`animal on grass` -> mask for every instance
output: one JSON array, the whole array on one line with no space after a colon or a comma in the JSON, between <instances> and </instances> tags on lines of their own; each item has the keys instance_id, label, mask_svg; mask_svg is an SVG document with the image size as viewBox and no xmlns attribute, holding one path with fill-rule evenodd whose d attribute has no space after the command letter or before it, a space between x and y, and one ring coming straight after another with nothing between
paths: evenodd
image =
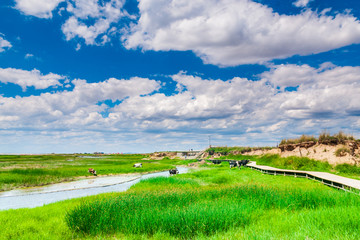
<instances>
[{"instance_id":1,"label":"animal on grass","mask_svg":"<svg viewBox=\"0 0 360 240\"><path fill-rule=\"evenodd\" d=\"M94 168L90 168L89 167L88 172L94 175L95 176L97 176L96 170L92 169Z\"/></svg>"},{"instance_id":2,"label":"animal on grass","mask_svg":"<svg viewBox=\"0 0 360 240\"><path fill-rule=\"evenodd\" d=\"M169 169L170 176L174 175L179 174L179 171L176 169L171 169L170 171Z\"/></svg>"},{"instance_id":3,"label":"animal on grass","mask_svg":"<svg viewBox=\"0 0 360 240\"><path fill-rule=\"evenodd\" d=\"M249 162L249 160L241 160L239 161L229 161L230 169L234 167L238 167L241 168L241 166L244 166L248 164Z\"/></svg>"},{"instance_id":4,"label":"animal on grass","mask_svg":"<svg viewBox=\"0 0 360 240\"><path fill-rule=\"evenodd\" d=\"M250 161L248 159L239 161L238 162L239 169L242 165L243 166L247 165Z\"/></svg>"},{"instance_id":5,"label":"animal on grass","mask_svg":"<svg viewBox=\"0 0 360 240\"><path fill-rule=\"evenodd\" d=\"M249 163L249 160L239 160L241 161L237 161L237 165L240 169L242 165L243 166L244 166Z\"/></svg>"},{"instance_id":6,"label":"animal on grass","mask_svg":"<svg viewBox=\"0 0 360 240\"><path fill-rule=\"evenodd\" d=\"M133 166L133 167L138 168L142 168L142 163L135 163Z\"/></svg>"},{"instance_id":7,"label":"animal on grass","mask_svg":"<svg viewBox=\"0 0 360 240\"><path fill-rule=\"evenodd\" d=\"M229 161L229 163L230 169L234 167L238 166L238 162L236 161Z\"/></svg>"}]
</instances>

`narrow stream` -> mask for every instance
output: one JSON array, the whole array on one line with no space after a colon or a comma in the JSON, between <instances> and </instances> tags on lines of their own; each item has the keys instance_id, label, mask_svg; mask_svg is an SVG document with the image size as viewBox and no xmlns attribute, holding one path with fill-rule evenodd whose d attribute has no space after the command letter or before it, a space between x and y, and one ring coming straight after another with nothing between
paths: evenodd
<instances>
[{"instance_id":1,"label":"narrow stream","mask_svg":"<svg viewBox=\"0 0 360 240\"><path fill-rule=\"evenodd\" d=\"M165 172L152 173L143 175L100 177L88 180L82 180L74 182L56 184L48 186L27 189L15 190L0 193L0 210L37 207L63 200L88 196L111 192L120 192L128 190L133 185L137 183L141 180L160 176L169 177L169 171L163 171ZM187 172L189 168L183 167L177 167L180 174Z\"/></svg>"}]
</instances>

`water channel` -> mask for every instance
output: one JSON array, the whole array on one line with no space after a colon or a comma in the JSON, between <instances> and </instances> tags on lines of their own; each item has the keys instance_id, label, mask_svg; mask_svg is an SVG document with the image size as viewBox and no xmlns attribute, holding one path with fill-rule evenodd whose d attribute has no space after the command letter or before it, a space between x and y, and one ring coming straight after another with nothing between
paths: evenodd
<instances>
[{"instance_id":1,"label":"water channel","mask_svg":"<svg viewBox=\"0 0 360 240\"><path fill-rule=\"evenodd\" d=\"M63 200L82 197L104 193L113 192L120 192L128 190L133 185L137 183L141 180L159 176L169 177L169 172L167 171L160 172L141 175L130 175L108 176L81 180L73 182L55 184L43 187L30 188L3 192L0 192L0 210L37 207ZM184 167L177 167L179 174L188 172L188 168Z\"/></svg>"}]
</instances>

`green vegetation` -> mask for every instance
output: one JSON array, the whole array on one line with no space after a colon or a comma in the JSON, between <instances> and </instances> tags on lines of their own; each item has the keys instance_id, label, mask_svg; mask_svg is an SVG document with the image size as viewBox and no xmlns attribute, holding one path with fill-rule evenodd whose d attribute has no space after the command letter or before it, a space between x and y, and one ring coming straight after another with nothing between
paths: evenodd
<instances>
[{"instance_id":1,"label":"green vegetation","mask_svg":"<svg viewBox=\"0 0 360 240\"><path fill-rule=\"evenodd\" d=\"M207 150L205 151L209 153L209 155L213 155L216 153L223 154L221 155L236 154L242 154L248 152L259 150L270 150L274 147L229 147L223 146L225 147L212 147L207 149Z\"/></svg>"},{"instance_id":2,"label":"green vegetation","mask_svg":"<svg viewBox=\"0 0 360 240\"><path fill-rule=\"evenodd\" d=\"M258 156L254 155L244 155L240 154L236 155L232 154L230 154L226 156L221 156L218 158L215 159L226 160L226 159L237 160L241 160L248 159L252 161L256 161L258 158Z\"/></svg>"},{"instance_id":3,"label":"green vegetation","mask_svg":"<svg viewBox=\"0 0 360 240\"><path fill-rule=\"evenodd\" d=\"M174 167L174 165L190 163L187 161L166 159L162 160L141 160L148 155L134 154L122 154L120 155L109 155L101 156L87 155L83 156L73 155L0 155L0 191L8 190L20 187L38 186L65 181L75 180L78 177L92 176L88 172L88 168L93 168L97 170L98 175L119 174L128 173L140 173L166 170ZM133 168L132 165L138 162L143 162L143 168Z\"/></svg>"},{"instance_id":4,"label":"green vegetation","mask_svg":"<svg viewBox=\"0 0 360 240\"><path fill-rule=\"evenodd\" d=\"M291 144L296 144L300 143L314 141L312 142L317 142L318 140L317 138L313 136L303 135L301 137L293 139L282 139L280 143L280 145Z\"/></svg>"},{"instance_id":5,"label":"green vegetation","mask_svg":"<svg viewBox=\"0 0 360 240\"><path fill-rule=\"evenodd\" d=\"M242 228L250 224L253 219L262 212L272 210L282 210L295 211L317 208L322 206L331 207L338 205L348 204L360 207L360 202L358 198L354 198L349 195L333 195L326 192L319 192L312 190L293 190L285 191L273 188L266 188L254 185L247 186L207 188L186 191L154 192L146 192L131 194L85 203L76 208L67 215L67 222L72 230L92 235L103 234L112 234L118 232L125 234L140 234L153 235L158 232L165 233L175 237L180 236L187 239L199 235L206 236L236 228ZM225 180L218 184L224 184Z\"/></svg>"},{"instance_id":6,"label":"green vegetation","mask_svg":"<svg viewBox=\"0 0 360 240\"><path fill-rule=\"evenodd\" d=\"M314 171L319 171L328 172L339 175L355 179L360 179L360 167L344 163L345 164L340 164L335 166L331 165L327 162L318 161L316 160L310 159L306 157L298 157L294 156L286 157L281 157L278 155L272 155L266 154L268 155L252 157L252 160L257 162L258 165L265 165L283 169L301 170Z\"/></svg>"},{"instance_id":7,"label":"green vegetation","mask_svg":"<svg viewBox=\"0 0 360 240\"><path fill-rule=\"evenodd\" d=\"M352 176L356 175L360 175L360 167L354 166L355 165L343 164L339 164L335 166L335 170L339 172L340 173L346 174Z\"/></svg>"},{"instance_id":8,"label":"green vegetation","mask_svg":"<svg viewBox=\"0 0 360 240\"><path fill-rule=\"evenodd\" d=\"M280 145L293 144L297 144L305 142L311 142L327 144L343 144L348 140L353 140L354 142L355 138L350 134L345 134L344 132L340 131L337 133L333 135L326 131L322 131L324 132L321 132L318 138L317 138L313 136L305 135L300 136L302 137L291 139L282 139L280 143Z\"/></svg>"},{"instance_id":9,"label":"green vegetation","mask_svg":"<svg viewBox=\"0 0 360 240\"><path fill-rule=\"evenodd\" d=\"M340 164L335 166L331 165L327 162L319 161L305 157L290 156L288 157L281 157L277 154L266 154L261 156L235 155L230 154L226 156L221 156L219 159L239 160L248 159L251 161L255 161L259 165L264 165L284 169L298 170L315 171L319 171L328 172L339 175L355 179L360 179L360 167L355 165L345 164ZM229 163L223 163L224 165L229 166ZM209 166L212 167L217 167L215 166Z\"/></svg>"},{"instance_id":10,"label":"green vegetation","mask_svg":"<svg viewBox=\"0 0 360 240\"><path fill-rule=\"evenodd\" d=\"M331 136L329 132L325 131L323 131L319 136L319 143L329 143L340 144L344 144L346 140L355 140L355 139L352 135L348 134L343 133L345 132L340 131L336 134L332 136Z\"/></svg>"},{"instance_id":11,"label":"green vegetation","mask_svg":"<svg viewBox=\"0 0 360 240\"><path fill-rule=\"evenodd\" d=\"M349 149L346 147L340 147L342 148L338 148L335 152L335 156L340 157L346 156L347 152L349 154L351 153L350 149Z\"/></svg>"},{"instance_id":12,"label":"green vegetation","mask_svg":"<svg viewBox=\"0 0 360 240\"><path fill-rule=\"evenodd\" d=\"M300 170L315 171L320 171L329 172L331 171L333 167L328 162L324 162L311 159L310 159L306 157L298 157L294 156L286 157L281 157L278 155L270 155L268 154L263 156L257 157L256 162L259 165L264 165L271 166L284 169Z\"/></svg>"},{"instance_id":13,"label":"green vegetation","mask_svg":"<svg viewBox=\"0 0 360 240\"><path fill-rule=\"evenodd\" d=\"M0 239L357 239L360 233L360 218L358 214L360 207L360 196L333 189L316 182L301 178L265 175L249 169L230 169L220 164L214 169L197 171L168 178L155 178L142 181L124 193L105 194L79 199L65 201L33 209L24 209L0 211Z\"/></svg>"}]
</instances>

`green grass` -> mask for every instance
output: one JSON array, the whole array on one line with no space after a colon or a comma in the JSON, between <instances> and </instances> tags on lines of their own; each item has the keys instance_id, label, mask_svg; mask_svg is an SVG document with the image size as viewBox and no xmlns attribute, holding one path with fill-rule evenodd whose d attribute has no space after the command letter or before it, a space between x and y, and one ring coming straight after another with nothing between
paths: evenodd
<instances>
[{"instance_id":1,"label":"green grass","mask_svg":"<svg viewBox=\"0 0 360 240\"><path fill-rule=\"evenodd\" d=\"M328 162L324 162L311 159L304 157L291 156L289 157L281 157L278 155L272 155L266 154L268 155L261 156L256 158L256 163L259 165L264 165L276 167L284 169L300 170L315 171L324 171L326 172L331 171L333 167Z\"/></svg>"},{"instance_id":2,"label":"green grass","mask_svg":"<svg viewBox=\"0 0 360 240\"><path fill-rule=\"evenodd\" d=\"M355 179L360 179L360 167L354 165L346 164L339 164L335 166L331 165L327 162L320 161L304 157L291 156L289 157L281 157L277 154L267 154L260 156L236 155L229 154L228 156L222 156L216 159L222 159L239 160L248 159L252 161L255 161L258 165L262 165L274 167L282 169L300 170L309 171L318 171L327 172ZM228 167L230 165L226 162L221 164ZM212 165L214 166L209 167L216 167L216 165Z\"/></svg>"},{"instance_id":3,"label":"green grass","mask_svg":"<svg viewBox=\"0 0 360 240\"><path fill-rule=\"evenodd\" d=\"M226 235L230 232L236 235L237 229L247 229L269 214L282 215L281 213L294 214L301 212L324 210L326 215L335 206L345 206L360 209L360 200L358 196L348 193L336 191L316 184L308 180L282 177L263 176L248 169L226 170L221 166L217 169L196 172L180 176L177 180L155 179L147 180L132 188L129 193L114 197L85 202L68 213L65 220L72 231L88 237L95 236L121 235L126 236L140 235L150 237L161 235L184 239L203 238ZM358 233L360 224L356 223L349 231ZM328 228L330 226L326 216L319 216L320 220L327 221ZM354 219L360 219L355 213L350 215ZM155 191L153 183L158 186L158 191ZM254 181L255 174L258 179ZM270 220L277 222L276 218ZM144 191L147 187L149 191Z\"/></svg>"},{"instance_id":4,"label":"green grass","mask_svg":"<svg viewBox=\"0 0 360 240\"><path fill-rule=\"evenodd\" d=\"M243 160L248 159L252 161L257 161L255 160L259 157L257 156L247 155L237 154L239 155L230 154L226 156L222 156L218 158L215 159L226 160L226 159L237 160Z\"/></svg>"},{"instance_id":5,"label":"green grass","mask_svg":"<svg viewBox=\"0 0 360 240\"><path fill-rule=\"evenodd\" d=\"M360 200L349 194L340 194L310 190L290 190L286 191L273 188L266 188L253 185L248 186L212 188L183 192L179 191L160 193L159 192L130 194L119 197L85 203L76 208L68 214L66 219L69 226L72 230L93 235L120 232L126 234L143 234L152 235L158 232L166 233L172 236L180 236L184 238L192 238L197 235L212 235L218 232L223 232L234 228L244 227L250 224L252 219L262 212L270 210L281 210L294 211L316 209L325 206L329 208L339 205L348 205L360 207Z\"/></svg>"},{"instance_id":6,"label":"green grass","mask_svg":"<svg viewBox=\"0 0 360 240\"><path fill-rule=\"evenodd\" d=\"M103 194L85 198L65 201L37 208L0 211L0 239L192 239L358 239L360 232L360 196L336 190L307 179L290 177L265 175L247 168L230 170L227 166L217 165L210 169L192 172L167 178L162 177L144 180L130 188L127 192L121 193Z\"/></svg>"},{"instance_id":7,"label":"green grass","mask_svg":"<svg viewBox=\"0 0 360 240\"><path fill-rule=\"evenodd\" d=\"M213 147L206 149L206 153L207 152L210 154L208 155L213 155L216 153L224 155L233 154L242 154L248 152L259 150L269 150L273 148L274 147L225 147L227 146L222 147L218 146L220 147Z\"/></svg>"},{"instance_id":8,"label":"green grass","mask_svg":"<svg viewBox=\"0 0 360 240\"><path fill-rule=\"evenodd\" d=\"M127 173L141 173L165 170L172 168L176 165L186 165L192 161L174 160L169 159L159 160L141 160L148 155L135 154L116 155L102 156L98 158L87 158L75 155L12 155L8 156L4 155L0 155L0 191L8 190L21 187L25 187L38 186L66 181L74 180L79 177L92 176L88 172L88 168L94 168L98 175L120 174ZM142 162L143 168L133 168L133 163Z\"/></svg>"},{"instance_id":9,"label":"green grass","mask_svg":"<svg viewBox=\"0 0 360 240\"><path fill-rule=\"evenodd\" d=\"M284 158L277 155L268 155L261 156L255 157L251 160L255 161L259 165L265 165L285 169L299 170L314 171L320 171L327 172L338 175L355 179L360 179L360 167L355 165L345 164L340 164L335 166L331 165L327 162L318 161L316 160L310 159L306 157L300 157L292 156Z\"/></svg>"}]
</instances>

